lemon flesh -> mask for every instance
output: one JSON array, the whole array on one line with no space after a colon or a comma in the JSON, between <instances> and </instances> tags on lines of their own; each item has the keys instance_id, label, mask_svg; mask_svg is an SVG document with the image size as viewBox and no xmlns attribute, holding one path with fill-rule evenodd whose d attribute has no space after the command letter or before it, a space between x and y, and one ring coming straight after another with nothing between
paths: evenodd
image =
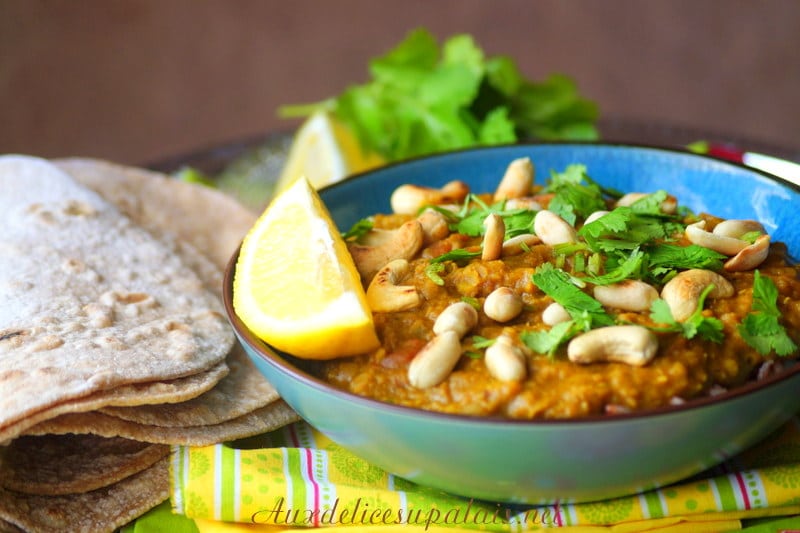
<instances>
[{"instance_id":1,"label":"lemon flesh","mask_svg":"<svg viewBox=\"0 0 800 533\"><path fill-rule=\"evenodd\" d=\"M313 187L318 188L340 181L349 175L376 167L385 163L384 159L377 154L362 150L354 134L343 124L337 120L329 112L319 111L309 117L300 127L294 137L287 159L277 183L275 191L279 193L291 186L299 177L306 177Z\"/></svg>"},{"instance_id":2,"label":"lemon flesh","mask_svg":"<svg viewBox=\"0 0 800 533\"><path fill-rule=\"evenodd\" d=\"M311 359L328 359L364 353L377 348L379 344L360 278L346 245L319 196L307 179L301 178L273 200L244 239L236 267L233 284L233 304L235 312L252 332L273 347L299 357Z\"/></svg>"}]
</instances>

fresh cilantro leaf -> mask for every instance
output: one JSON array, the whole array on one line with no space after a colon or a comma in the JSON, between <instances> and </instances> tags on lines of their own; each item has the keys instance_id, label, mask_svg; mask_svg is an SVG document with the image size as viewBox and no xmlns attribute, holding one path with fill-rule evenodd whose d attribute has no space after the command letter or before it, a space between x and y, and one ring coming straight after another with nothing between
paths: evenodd
<instances>
[{"instance_id":1,"label":"fresh cilantro leaf","mask_svg":"<svg viewBox=\"0 0 800 533\"><path fill-rule=\"evenodd\" d=\"M354 241L358 240L370 231L371 231L374 225L372 220L368 218L364 218L352 225L350 229L343 233L342 236L346 241Z\"/></svg>"},{"instance_id":2,"label":"fresh cilantro leaf","mask_svg":"<svg viewBox=\"0 0 800 533\"><path fill-rule=\"evenodd\" d=\"M762 355L767 355L773 351L780 356L785 356L793 354L799 349L780 323L781 313L777 306L778 290L774 283L769 277L762 276L757 269L754 274L753 289L753 300L751 306L751 310L739 326L739 331L744 340L752 347Z\"/></svg>"},{"instance_id":3,"label":"fresh cilantro leaf","mask_svg":"<svg viewBox=\"0 0 800 533\"><path fill-rule=\"evenodd\" d=\"M453 224L455 231L462 234L472 236L479 236L485 233L484 221L489 214L497 214L503 219L505 226L505 239L524 233L531 233L535 212L526 208L505 209L505 200L491 205L480 203L475 207L459 214L461 218Z\"/></svg>"},{"instance_id":4,"label":"fresh cilantro leaf","mask_svg":"<svg viewBox=\"0 0 800 533\"><path fill-rule=\"evenodd\" d=\"M489 347L495 343L496 339L489 339L475 334L472 338L472 343L474 348L481 349Z\"/></svg>"},{"instance_id":5,"label":"fresh cilantro leaf","mask_svg":"<svg viewBox=\"0 0 800 533\"><path fill-rule=\"evenodd\" d=\"M707 248L697 245L682 246L664 243L647 248L649 275L658 281L666 279L680 270L697 269L703 269L717 271L721 270L726 256Z\"/></svg>"},{"instance_id":6,"label":"fresh cilantro leaf","mask_svg":"<svg viewBox=\"0 0 800 533\"><path fill-rule=\"evenodd\" d=\"M632 206L620 206L594 221L581 227L577 233L584 238L591 249L598 252L612 252L618 250L631 250L652 242L671 238L675 231L675 226L670 223L665 223L660 216L652 216L635 211Z\"/></svg>"},{"instance_id":7,"label":"fresh cilantro leaf","mask_svg":"<svg viewBox=\"0 0 800 533\"><path fill-rule=\"evenodd\" d=\"M607 271L602 275L594 275L584 278L586 281L595 285L608 285L621 282L627 279L640 279L646 257L644 252L636 248L631 254L626 257L613 268Z\"/></svg>"},{"instance_id":8,"label":"fresh cilantro leaf","mask_svg":"<svg viewBox=\"0 0 800 533\"><path fill-rule=\"evenodd\" d=\"M430 259L430 263L433 264L441 263L445 261L461 261L477 257L481 255L481 251L477 250L477 251L468 250L463 248L457 248L434 258Z\"/></svg>"},{"instance_id":9,"label":"fresh cilantro leaf","mask_svg":"<svg viewBox=\"0 0 800 533\"><path fill-rule=\"evenodd\" d=\"M551 329L543 331L525 331L520 334L520 339L528 348L537 353L545 354L552 356L560 346L578 333L579 329L574 321L570 320L556 324Z\"/></svg>"},{"instance_id":10,"label":"fresh cilantro leaf","mask_svg":"<svg viewBox=\"0 0 800 533\"><path fill-rule=\"evenodd\" d=\"M660 190L654 193L648 194L632 203L630 207L636 214L645 214L657 216L669 216L662 213L661 206L668 196L665 190Z\"/></svg>"},{"instance_id":11,"label":"fresh cilantro leaf","mask_svg":"<svg viewBox=\"0 0 800 533\"><path fill-rule=\"evenodd\" d=\"M576 223L578 217L584 218L596 211L604 210L606 206L602 189L588 176L585 165L577 164L567 165L563 172L552 172L545 192L555 193L549 203L547 209L557 214L572 225Z\"/></svg>"},{"instance_id":12,"label":"fresh cilantro leaf","mask_svg":"<svg viewBox=\"0 0 800 533\"><path fill-rule=\"evenodd\" d=\"M555 301L563 306L573 319L582 323L585 330L595 326L612 325L615 320L606 313L601 303L584 292L575 284L569 274L562 270L554 267L546 262L536 270L532 277L533 283Z\"/></svg>"},{"instance_id":13,"label":"fresh cilantro leaf","mask_svg":"<svg viewBox=\"0 0 800 533\"><path fill-rule=\"evenodd\" d=\"M291 117L307 116L319 110L326 110L351 129L363 148L381 155L389 162L419 155L483 144L511 143L520 139L573 140L597 140L598 134L595 125L598 115L596 104L582 97L571 79L565 76L553 76L540 84L526 79L511 58L506 56L487 57L471 36L462 34L452 36L439 45L435 37L423 27L408 33L402 41L385 53L372 59L368 66L370 79L364 83L347 87L338 95L314 104L285 106L279 110L282 116Z\"/></svg>"}]
</instances>

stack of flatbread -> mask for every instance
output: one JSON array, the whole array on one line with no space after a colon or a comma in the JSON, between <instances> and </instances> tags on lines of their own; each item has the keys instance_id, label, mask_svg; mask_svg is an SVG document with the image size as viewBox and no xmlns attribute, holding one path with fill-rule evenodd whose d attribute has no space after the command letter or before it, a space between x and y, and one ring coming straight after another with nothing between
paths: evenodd
<instances>
[{"instance_id":1,"label":"stack of flatbread","mask_svg":"<svg viewBox=\"0 0 800 533\"><path fill-rule=\"evenodd\" d=\"M206 445L252 436L287 424L298 418L258 372L236 341L221 304L222 270L236 247L255 220L255 215L217 190L172 179L155 173L94 160L77 159L52 161L17 155L0 157L0 466L0 531L112 531L168 498L170 445Z\"/></svg>"}]
</instances>

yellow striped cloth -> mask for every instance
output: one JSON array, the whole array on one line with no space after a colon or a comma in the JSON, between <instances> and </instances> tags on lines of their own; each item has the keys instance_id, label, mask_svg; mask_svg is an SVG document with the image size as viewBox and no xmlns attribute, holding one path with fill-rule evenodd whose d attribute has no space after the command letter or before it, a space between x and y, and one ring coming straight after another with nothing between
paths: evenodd
<instances>
[{"instance_id":1,"label":"yellow striped cloth","mask_svg":"<svg viewBox=\"0 0 800 533\"><path fill-rule=\"evenodd\" d=\"M565 528L569 531L611 531L627 533L646 531L728 531L741 528L742 520L763 517L800 515L800 418L795 418L760 444L704 474L675 485L637 495L594 503L572 504L566 503L526 508L460 498L397 478L349 453L302 421L271 433L236 443L204 447L174 447L172 459L172 511L193 519L199 531L272 531L308 527L335 527L338 533L367 527L387 532L397 529L434 531L445 530L527 531L548 528Z\"/></svg>"}]
</instances>

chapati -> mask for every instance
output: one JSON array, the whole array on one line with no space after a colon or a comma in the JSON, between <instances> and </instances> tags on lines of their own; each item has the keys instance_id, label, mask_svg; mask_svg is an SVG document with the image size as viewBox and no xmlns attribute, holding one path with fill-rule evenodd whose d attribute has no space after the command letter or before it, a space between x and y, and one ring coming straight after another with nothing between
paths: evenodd
<instances>
[{"instance_id":1,"label":"chapati","mask_svg":"<svg viewBox=\"0 0 800 533\"><path fill-rule=\"evenodd\" d=\"M55 404L130 383L176 379L206 370L223 361L235 341L218 298L207 290L198 275L181 261L179 255L136 224L96 193L78 184L71 176L45 160L24 156L1 156L0 161L0 223L4 229L0 241L0 429Z\"/></svg>"}]
</instances>

